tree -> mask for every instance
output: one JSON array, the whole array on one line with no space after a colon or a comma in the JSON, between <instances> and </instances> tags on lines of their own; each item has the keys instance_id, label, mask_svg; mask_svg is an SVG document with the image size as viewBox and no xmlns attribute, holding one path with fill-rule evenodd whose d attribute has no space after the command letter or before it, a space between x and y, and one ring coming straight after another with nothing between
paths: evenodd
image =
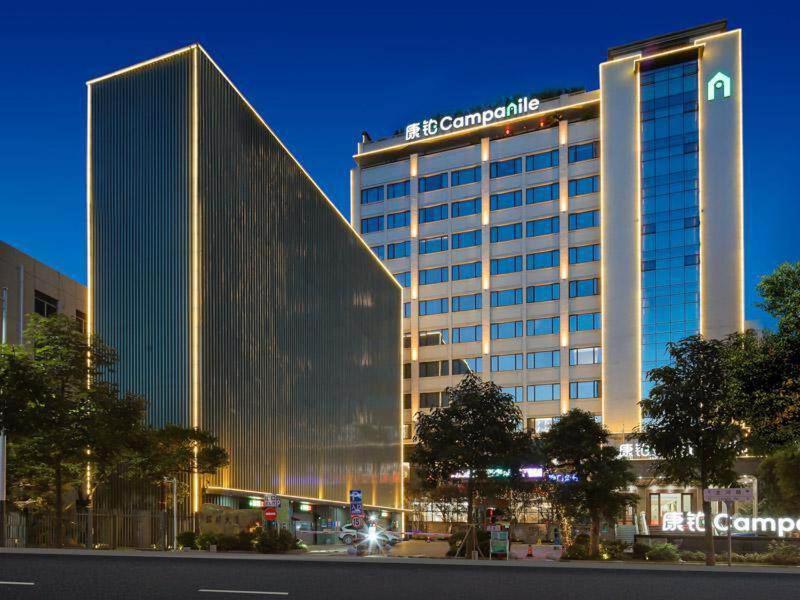
<instances>
[{"instance_id":1,"label":"tree","mask_svg":"<svg viewBox=\"0 0 800 600\"><path fill-rule=\"evenodd\" d=\"M773 514L800 515L800 447L794 445L780 449L764 459L758 467L759 488L763 497L765 508Z\"/></svg>"},{"instance_id":2,"label":"tree","mask_svg":"<svg viewBox=\"0 0 800 600\"><path fill-rule=\"evenodd\" d=\"M468 524L476 522L475 506L481 486L488 484L494 469L506 470L513 478L519 471L519 466L537 455L531 436L519 428L523 416L510 395L504 394L498 386L491 382L484 382L470 372L454 388L448 388L449 403L446 407L433 409L430 414L418 413L414 439L416 445L410 456L410 461L422 483L430 488L451 484L455 475L464 474Z\"/></svg>"},{"instance_id":3,"label":"tree","mask_svg":"<svg viewBox=\"0 0 800 600\"><path fill-rule=\"evenodd\" d=\"M614 521L624 513L625 509L636 501L636 495L623 491L636 480L628 460L620 457L616 448L607 445L609 433L602 424L598 423L591 413L577 409L573 409L553 424L549 431L540 435L548 460L549 472L560 476L554 484L551 496L563 509L566 515L573 518L586 515L591 522L589 551L591 556L599 556L599 543L600 527L603 520Z\"/></svg>"},{"instance_id":4,"label":"tree","mask_svg":"<svg viewBox=\"0 0 800 600\"><path fill-rule=\"evenodd\" d=\"M657 455L653 470L655 475L677 484L699 486L702 490L712 486L730 486L738 480L733 465L745 448L745 433L741 424L736 401L740 393L736 379L730 373L728 342L704 338L696 335L667 345L672 364L651 370L647 376L654 385L648 397L641 401L644 425L636 437ZM707 565L714 565L714 556L711 502L702 501L705 520L706 560Z\"/></svg>"}]
</instances>

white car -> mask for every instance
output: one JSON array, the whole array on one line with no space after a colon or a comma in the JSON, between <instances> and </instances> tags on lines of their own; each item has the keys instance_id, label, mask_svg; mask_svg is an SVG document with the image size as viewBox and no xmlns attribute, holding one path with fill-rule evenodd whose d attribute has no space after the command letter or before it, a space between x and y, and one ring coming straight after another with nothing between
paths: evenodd
<instances>
[{"instance_id":1,"label":"white car","mask_svg":"<svg viewBox=\"0 0 800 600\"><path fill-rule=\"evenodd\" d=\"M348 524L342 526L338 536L339 540L348 546L355 542L362 543L365 541L372 541L381 545L393 545L402 540L402 536L395 532L376 527L364 527L358 530Z\"/></svg>"}]
</instances>

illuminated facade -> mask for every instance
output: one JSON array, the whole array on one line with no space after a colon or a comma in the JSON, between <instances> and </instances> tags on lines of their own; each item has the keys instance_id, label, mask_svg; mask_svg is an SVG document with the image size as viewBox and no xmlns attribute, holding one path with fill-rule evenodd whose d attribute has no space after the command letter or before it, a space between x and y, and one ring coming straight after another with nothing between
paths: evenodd
<instances>
[{"instance_id":1,"label":"illuminated facade","mask_svg":"<svg viewBox=\"0 0 800 600\"><path fill-rule=\"evenodd\" d=\"M149 418L154 424L174 423L211 430L231 455L231 465L210 481L193 480L192 509L197 511L203 499L238 508L266 492L284 496L283 510L297 501L299 512L316 512L319 505L345 507L350 489L362 489L365 505L391 512L402 503L400 415L400 290L395 281L251 106L200 46L196 45L89 82L88 181L90 324L120 355L117 380L123 389L141 393L150 401Z\"/></svg>"},{"instance_id":2,"label":"illuminated facade","mask_svg":"<svg viewBox=\"0 0 800 600\"><path fill-rule=\"evenodd\" d=\"M351 222L404 287L404 439L409 444L414 413L437 406L444 400L442 392L469 369L493 380L516 398L530 429L545 431L559 415L575 407L593 412L614 434L624 434L640 424L639 399L647 391L643 373L666 360L666 344L697 332L715 338L743 329L742 121L741 32L719 22L610 49L599 69L600 88L543 99L531 95L471 114L419 119L391 138L359 142L351 177Z\"/></svg>"}]
</instances>

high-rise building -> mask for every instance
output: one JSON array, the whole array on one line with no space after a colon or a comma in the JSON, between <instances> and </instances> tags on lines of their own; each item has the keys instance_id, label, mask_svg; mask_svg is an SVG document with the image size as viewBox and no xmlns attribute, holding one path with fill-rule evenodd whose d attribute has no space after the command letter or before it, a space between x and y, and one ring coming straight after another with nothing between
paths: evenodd
<instances>
[{"instance_id":1,"label":"high-rise building","mask_svg":"<svg viewBox=\"0 0 800 600\"><path fill-rule=\"evenodd\" d=\"M544 431L564 412L577 407L594 413L615 434L629 432L640 424L639 399L648 392L645 372L668 361L666 345L692 334L719 337L743 329L743 241L741 32L718 22L610 49L599 69L600 89L539 98L536 94L520 94L503 105L444 116L423 117L390 137L373 141L366 133L358 146L351 178L351 223L404 287L404 439L410 444L413 414L447 401L442 392L468 370L494 381L517 400L530 430Z\"/></svg>"},{"instance_id":2,"label":"high-rise building","mask_svg":"<svg viewBox=\"0 0 800 600\"><path fill-rule=\"evenodd\" d=\"M202 48L194 45L88 82L89 327L119 351L117 381L122 389L143 394L149 401L149 420L156 425L171 423L211 430L230 454L231 464L204 486L194 477L191 506L196 512L204 500L237 507L268 491L284 497L283 509L298 502L293 522L312 512L329 522L343 521L350 488L362 490L364 504L398 520L402 494L401 461L400 287L254 109Z\"/></svg>"}]
</instances>

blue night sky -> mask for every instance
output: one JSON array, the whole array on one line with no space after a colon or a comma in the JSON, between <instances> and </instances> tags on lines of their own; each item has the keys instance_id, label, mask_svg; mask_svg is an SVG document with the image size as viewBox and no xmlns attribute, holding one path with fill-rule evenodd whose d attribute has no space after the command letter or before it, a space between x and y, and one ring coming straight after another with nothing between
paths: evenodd
<instances>
[{"instance_id":1,"label":"blue night sky","mask_svg":"<svg viewBox=\"0 0 800 600\"><path fill-rule=\"evenodd\" d=\"M0 238L85 283L85 80L197 41L206 48L346 216L349 212L349 170L361 130L380 138L425 115L491 102L502 96L550 87L573 86L597 89L599 64L610 46L722 18L744 31L745 151L746 214L745 219L747 318L769 323L756 305L756 281L782 261L800 261L800 201L787 176L798 167L799 120L791 116L798 90L795 12L778 3L750 4L727 2L613 3L556 3L516 2L391 3L330 2L316 7L313 3L225 2L206 7L203 2L142 4L105 2L100 5L10 1L0 7L0 152Z\"/></svg>"}]
</instances>

